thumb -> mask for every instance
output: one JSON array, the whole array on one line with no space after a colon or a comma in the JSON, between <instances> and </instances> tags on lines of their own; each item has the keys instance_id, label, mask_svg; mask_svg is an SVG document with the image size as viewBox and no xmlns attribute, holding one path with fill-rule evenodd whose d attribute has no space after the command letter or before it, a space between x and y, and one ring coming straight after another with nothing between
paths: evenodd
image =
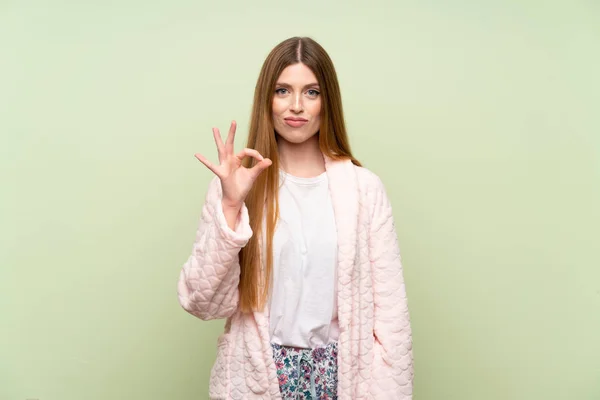
<instances>
[{"instance_id":1,"label":"thumb","mask_svg":"<svg viewBox=\"0 0 600 400\"><path fill-rule=\"evenodd\" d=\"M266 158L259 162L250 169L250 171L254 179L255 179L266 169L271 165L272 165L272 161L270 159Z\"/></svg>"}]
</instances>

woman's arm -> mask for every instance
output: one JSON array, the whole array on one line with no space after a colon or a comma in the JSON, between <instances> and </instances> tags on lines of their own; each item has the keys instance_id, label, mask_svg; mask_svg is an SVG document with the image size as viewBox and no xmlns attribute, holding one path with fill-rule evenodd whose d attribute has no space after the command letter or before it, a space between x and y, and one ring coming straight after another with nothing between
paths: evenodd
<instances>
[{"instance_id":1,"label":"woman's arm","mask_svg":"<svg viewBox=\"0 0 600 400\"><path fill-rule=\"evenodd\" d=\"M198 228L191 255L181 270L178 283L178 295L180 304L185 310L203 320L226 318L232 315L238 306L239 298L238 287L240 274L239 251L245 246L252 235L247 208L243 204L235 224L235 229L231 229L223 212L221 183L219 178L215 177L210 183Z\"/></svg>"},{"instance_id":2,"label":"woman's arm","mask_svg":"<svg viewBox=\"0 0 600 400\"><path fill-rule=\"evenodd\" d=\"M374 355L372 376L373 380L372 391L376 399L412 399L413 371L412 336L400 253L390 201L381 180L377 177L375 188L371 191L373 208L370 227L369 250L373 276L374 298Z\"/></svg>"}]
</instances>

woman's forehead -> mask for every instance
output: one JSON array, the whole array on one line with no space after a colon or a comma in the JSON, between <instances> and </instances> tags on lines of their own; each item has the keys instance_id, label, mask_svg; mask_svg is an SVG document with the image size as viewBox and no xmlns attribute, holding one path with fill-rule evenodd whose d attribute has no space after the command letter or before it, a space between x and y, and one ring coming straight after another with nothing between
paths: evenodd
<instances>
[{"instance_id":1,"label":"woman's forehead","mask_svg":"<svg viewBox=\"0 0 600 400\"><path fill-rule=\"evenodd\" d=\"M317 78L309 67L301 63L297 63L289 66L284 69L278 78L277 83L290 85L295 86L303 86L315 84L316 86L318 83Z\"/></svg>"}]
</instances>

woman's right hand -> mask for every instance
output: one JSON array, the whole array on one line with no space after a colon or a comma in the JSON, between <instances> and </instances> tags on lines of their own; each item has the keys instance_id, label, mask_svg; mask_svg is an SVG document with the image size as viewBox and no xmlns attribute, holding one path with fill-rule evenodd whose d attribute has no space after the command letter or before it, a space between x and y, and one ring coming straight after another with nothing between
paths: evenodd
<instances>
[{"instance_id":1,"label":"woman's right hand","mask_svg":"<svg viewBox=\"0 0 600 400\"><path fill-rule=\"evenodd\" d=\"M219 165L214 164L197 152L194 156L216 175L220 178L223 192L223 197L222 202L224 207L234 209L240 209L245 199L256 179L262 172L272 164L272 161L263 157L257 150L246 148L234 155L234 140L236 128L236 122L232 121L228 135L224 145L218 128L212 128L218 152ZM242 167L242 160L246 157L254 157L258 162L251 168Z\"/></svg>"}]
</instances>

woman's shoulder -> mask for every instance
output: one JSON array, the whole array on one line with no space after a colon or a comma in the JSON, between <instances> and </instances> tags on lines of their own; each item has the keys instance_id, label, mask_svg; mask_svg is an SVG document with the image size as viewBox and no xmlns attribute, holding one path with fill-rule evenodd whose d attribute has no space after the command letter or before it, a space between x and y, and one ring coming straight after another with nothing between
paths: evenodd
<instances>
[{"instance_id":1,"label":"woman's shoulder","mask_svg":"<svg viewBox=\"0 0 600 400\"><path fill-rule=\"evenodd\" d=\"M357 179L359 188L363 190L369 191L376 190L376 191L385 190L383 182L379 176L374 172L366 167L362 166L353 165L356 172Z\"/></svg>"},{"instance_id":2,"label":"woman's shoulder","mask_svg":"<svg viewBox=\"0 0 600 400\"><path fill-rule=\"evenodd\" d=\"M331 177L335 179L355 179L360 193L378 193L385 192L385 188L382 179L373 171L364 166L355 165L349 158L344 160L328 160L329 167L332 171Z\"/></svg>"}]
</instances>

